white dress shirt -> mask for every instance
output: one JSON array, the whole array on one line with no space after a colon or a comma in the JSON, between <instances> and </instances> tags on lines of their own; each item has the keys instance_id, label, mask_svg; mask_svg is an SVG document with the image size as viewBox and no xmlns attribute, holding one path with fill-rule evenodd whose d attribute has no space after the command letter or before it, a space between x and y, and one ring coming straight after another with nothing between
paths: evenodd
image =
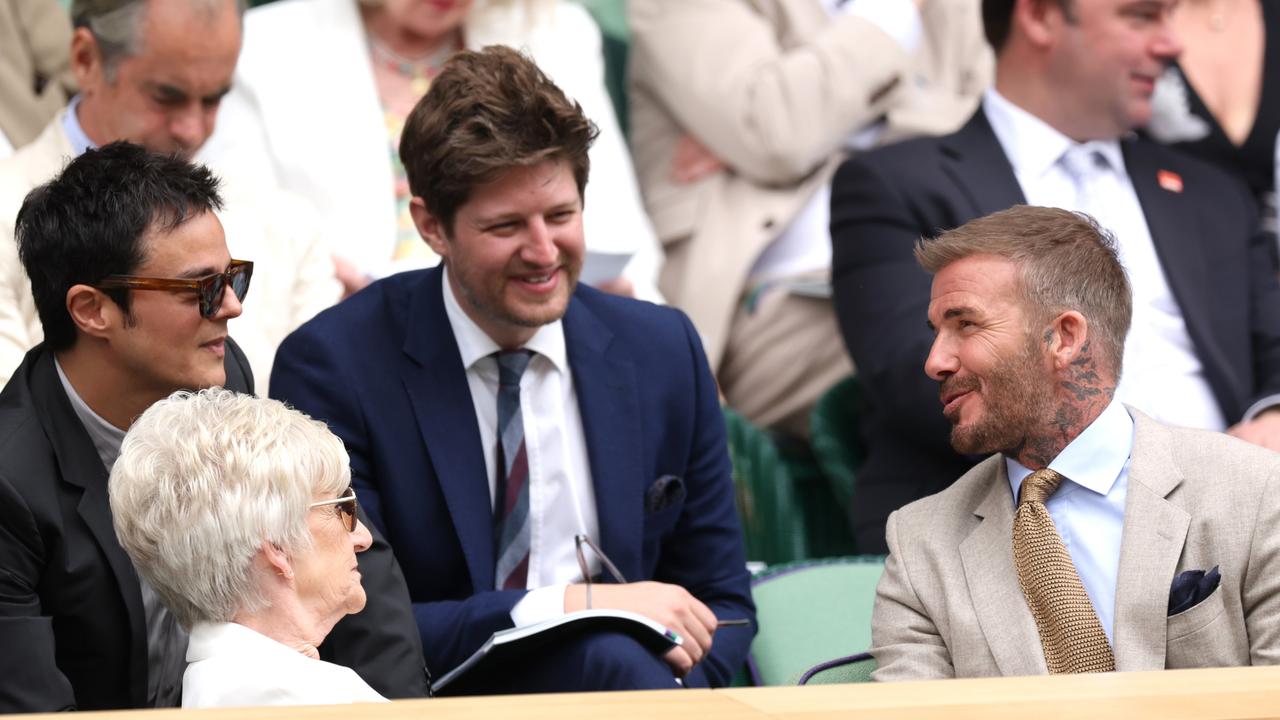
<instances>
[{"instance_id":1,"label":"white dress shirt","mask_svg":"<svg viewBox=\"0 0 1280 720\"><path fill-rule=\"evenodd\" d=\"M1109 641L1113 638L1116 590L1130 458L1133 443L1134 423L1126 408L1114 398L1106 409L1050 463L1049 467L1067 478L1045 503ZM1016 508L1019 488L1031 471L1013 459L1006 457L1006 466Z\"/></svg>"},{"instance_id":2,"label":"white dress shirt","mask_svg":"<svg viewBox=\"0 0 1280 720\"><path fill-rule=\"evenodd\" d=\"M531 543L527 582L530 591L510 612L516 627L532 624L563 614L564 587L582 580L573 537L580 532L599 542L597 513L584 429L566 350L562 321L541 326L524 347L534 353L520 382L520 403L529 473ZM465 368L485 456L489 493L492 502L496 489L498 466L497 416L498 370L495 353L503 349L466 315L453 294L449 273L445 268L442 286L446 313ZM599 562L590 551L586 555L592 575L599 571Z\"/></svg>"},{"instance_id":3,"label":"white dress shirt","mask_svg":"<svg viewBox=\"0 0 1280 720\"><path fill-rule=\"evenodd\" d=\"M197 623L192 627L187 655L188 664L183 680L182 707L189 708L337 704L387 701L349 668L308 657L295 650L245 626L234 623Z\"/></svg>"},{"instance_id":4,"label":"white dress shirt","mask_svg":"<svg viewBox=\"0 0 1280 720\"><path fill-rule=\"evenodd\" d=\"M1061 159L1068 150L1081 146L1040 119L1011 103L992 88L984 95L983 108L1029 204L1085 211L1116 236L1120 260L1128 275L1133 291L1133 319L1125 344L1122 373L1115 397L1168 424L1221 431L1227 424L1205 376L1204 368L1196 353L1179 306L1166 280L1140 203L1128 175L1118 140L1085 142L1084 149L1104 158L1106 163L1094 165L1090 178L1080 187Z\"/></svg>"}]
</instances>

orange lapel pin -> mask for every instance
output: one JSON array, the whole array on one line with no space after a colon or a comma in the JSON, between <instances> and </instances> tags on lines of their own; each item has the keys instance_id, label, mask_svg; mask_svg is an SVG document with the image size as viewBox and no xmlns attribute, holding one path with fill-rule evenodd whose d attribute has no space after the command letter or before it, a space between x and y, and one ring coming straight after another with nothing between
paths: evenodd
<instances>
[{"instance_id":1,"label":"orange lapel pin","mask_svg":"<svg viewBox=\"0 0 1280 720\"><path fill-rule=\"evenodd\" d=\"M1159 170L1157 173L1157 180L1160 187L1167 191L1175 193L1181 193L1184 187L1182 178L1178 173L1167 170Z\"/></svg>"}]
</instances>

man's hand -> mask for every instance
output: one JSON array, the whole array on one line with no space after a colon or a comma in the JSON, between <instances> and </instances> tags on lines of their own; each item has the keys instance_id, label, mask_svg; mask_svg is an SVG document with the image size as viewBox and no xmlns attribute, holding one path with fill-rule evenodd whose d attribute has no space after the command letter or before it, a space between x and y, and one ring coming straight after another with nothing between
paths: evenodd
<instances>
[{"instance_id":1,"label":"man's hand","mask_svg":"<svg viewBox=\"0 0 1280 720\"><path fill-rule=\"evenodd\" d=\"M694 182L725 169L726 165L710 150L694 139L691 135L685 134L678 141L674 151L670 179L677 184L686 184Z\"/></svg>"},{"instance_id":2,"label":"man's hand","mask_svg":"<svg viewBox=\"0 0 1280 720\"><path fill-rule=\"evenodd\" d=\"M362 272L351 262L334 254L332 258L335 269L335 276L343 286L343 293L342 298L344 299L367 286L371 281L370 277Z\"/></svg>"},{"instance_id":3,"label":"man's hand","mask_svg":"<svg viewBox=\"0 0 1280 720\"><path fill-rule=\"evenodd\" d=\"M709 652L717 623L714 613L704 604L680 586L648 581L625 584L592 584L592 607L626 610L645 616L665 626L683 639L683 644L673 648L663 657L677 677L684 677ZM586 609L585 585L575 584L568 587L565 594L565 612L573 612Z\"/></svg>"},{"instance_id":4,"label":"man's hand","mask_svg":"<svg viewBox=\"0 0 1280 720\"><path fill-rule=\"evenodd\" d=\"M1272 408L1262 412L1251 420L1238 423L1227 430L1228 434L1246 441L1274 451L1280 451L1280 408Z\"/></svg>"},{"instance_id":5,"label":"man's hand","mask_svg":"<svg viewBox=\"0 0 1280 720\"><path fill-rule=\"evenodd\" d=\"M604 292L624 297L635 298L635 291L634 284L626 276L620 276L599 283L594 286Z\"/></svg>"}]
</instances>

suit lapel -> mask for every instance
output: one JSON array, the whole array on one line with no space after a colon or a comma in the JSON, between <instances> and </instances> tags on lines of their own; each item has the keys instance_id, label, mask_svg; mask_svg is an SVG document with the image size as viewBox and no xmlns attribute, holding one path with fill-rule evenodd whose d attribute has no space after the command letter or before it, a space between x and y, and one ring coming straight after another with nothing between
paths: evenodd
<instances>
[{"instance_id":1,"label":"suit lapel","mask_svg":"<svg viewBox=\"0 0 1280 720\"><path fill-rule=\"evenodd\" d=\"M1207 282L1209 275L1202 271L1208 260L1206 244L1201 234L1202 230L1194 211L1195 204L1187 200L1186 194L1195 195L1197 188L1186 188L1184 192L1174 192L1161 186L1158 173L1170 171L1168 167L1161 167L1155 143L1140 138L1122 141L1126 169L1140 204L1162 270L1185 321L1198 355L1206 365L1219 370L1225 378L1231 374L1232 364L1213 341L1211 309L1213 290ZM1235 387L1246 387L1247 383L1241 378L1231 378L1229 385ZM1224 406L1227 416L1232 417L1244 411L1243 406L1234 410ZM1215 395L1220 398L1232 396L1215 389Z\"/></svg>"},{"instance_id":2,"label":"suit lapel","mask_svg":"<svg viewBox=\"0 0 1280 720\"><path fill-rule=\"evenodd\" d=\"M145 704L148 673L147 666L146 623L139 582L131 561L120 545L115 535L108 497L108 474L83 425L75 414L58 377L52 355L43 352L31 371L31 391L43 429L53 448L62 481L79 489L81 493L77 511L101 550L116 579L126 610L130 631L129 635L130 691L139 704Z\"/></svg>"},{"instance_id":3,"label":"suit lapel","mask_svg":"<svg viewBox=\"0 0 1280 720\"><path fill-rule=\"evenodd\" d=\"M493 589L495 561L492 534L492 510L485 460L473 402L458 348L443 303L441 269L430 271L413 292L403 351L406 357L401 366L403 384L416 417L423 441L453 522L476 591Z\"/></svg>"},{"instance_id":4,"label":"suit lapel","mask_svg":"<svg viewBox=\"0 0 1280 720\"><path fill-rule=\"evenodd\" d=\"M973 512L982 522L959 546L962 563L975 613L1001 674L1007 676L1046 674L1047 670L1035 621L1024 599L1013 560L1012 545L1013 503L1003 456L996 455L977 468L988 475L990 488L983 501Z\"/></svg>"},{"instance_id":5,"label":"suit lapel","mask_svg":"<svg viewBox=\"0 0 1280 720\"><path fill-rule=\"evenodd\" d=\"M1170 460L1172 448L1163 429L1145 416L1131 410L1135 420L1135 437L1130 468L1117 582L1114 636L1114 647L1118 671L1163 669L1165 665L1167 605L1171 584L1189 529L1190 517L1186 511L1165 499L1181 481L1181 474Z\"/></svg>"},{"instance_id":6,"label":"suit lapel","mask_svg":"<svg viewBox=\"0 0 1280 720\"><path fill-rule=\"evenodd\" d=\"M618 351L611 352L613 334L579 298L580 291L572 300L564 319L566 346L583 425L595 496L601 547L627 578L633 580L642 575L641 545L645 483L653 478L642 477L641 435L638 387L635 366Z\"/></svg>"},{"instance_id":7,"label":"suit lapel","mask_svg":"<svg viewBox=\"0 0 1280 720\"><path fill-rule=\"evenodd\" d=\"M939 140L942 171L951 176L960 190L972 204L973 214L963 220L987 215L1026 202L1024 195L1008 159L981 107L960 131Z\"/></svg>"}]
</instances>

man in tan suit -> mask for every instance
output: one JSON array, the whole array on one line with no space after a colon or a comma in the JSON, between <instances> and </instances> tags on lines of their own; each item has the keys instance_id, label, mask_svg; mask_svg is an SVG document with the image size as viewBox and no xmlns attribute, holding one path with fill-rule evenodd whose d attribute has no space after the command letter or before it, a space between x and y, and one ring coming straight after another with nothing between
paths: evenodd
<instances>
[{"instance_id":1,"label":"man in tan suit","mask_svg":"<svg viewBox=\"0 0 1280 720\"><path fill-rule=\"evenodd\" d=\"M1280 455L1223 434L1168 427L1114 400L1131 313L1130 289L1111 238L1089 218L1058 209L1016 206L917 244L917 260L934 276L928 315L936 336L924 369L939 384L943 413L952 424L951 444L959 453L993 454L942 492L915 502L889 516L887 534L890 553L872 614L876 680L1270 664L1280 660Z\"/></svg>"},{"instance_id":2,"label":"man in tan suit","mask_svg":"<svg viewBox=\"0 0 1280 720\"><path fill-rule=\"evenodd\" d=\"M667 254L660 287L668 301L686 311L697 327L728 403L757 424L805 436L809 409L821 394L853 369L837 333L829 296L830 243L827 222L831 173L848 151L913 135L950 133L971 113L992 72L991 52L983 41L977 0L630 0L632 146L645 203Z\"/></svg>"}]
</instances>

